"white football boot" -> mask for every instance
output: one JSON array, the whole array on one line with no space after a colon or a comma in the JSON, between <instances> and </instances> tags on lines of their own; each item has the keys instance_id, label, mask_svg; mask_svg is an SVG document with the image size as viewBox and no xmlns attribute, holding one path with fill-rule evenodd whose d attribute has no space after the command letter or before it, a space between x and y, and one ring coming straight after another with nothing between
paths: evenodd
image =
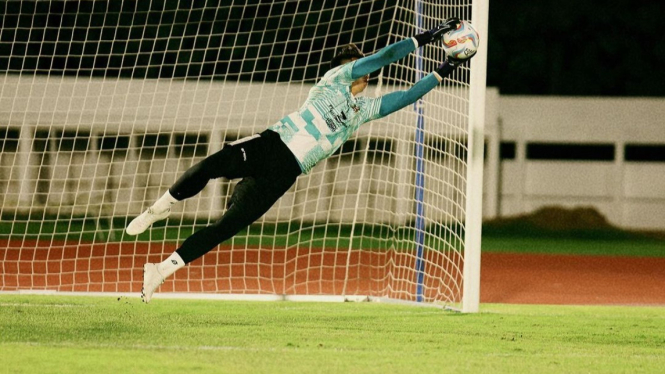
<instances>
[{"instance_id":1,"label":"white football boot","mask_svg":"<svg viewBox=\"0 0 665 374\"><path fill-rule=\"evenodd\" d=\"M151 207L130 222L126 229L126 233L133 236L140 234L147 230L152 224L158 221L165 219L169 216L171 212L170 208L160 213L156 213Z\"/></svg>"},{"instance_id":2,"label":"white football boot","mask_svg":"<svg viewBox=\"0 0 665 374\"><path fill-rule=\"evenodd\" d=\"M162 284L164 283L165 277L160 273L158 269L157 264L149 263L144 264L143 283L141 294L142 302L149 303L155 290Z\"/></svg>"}]
</instances>

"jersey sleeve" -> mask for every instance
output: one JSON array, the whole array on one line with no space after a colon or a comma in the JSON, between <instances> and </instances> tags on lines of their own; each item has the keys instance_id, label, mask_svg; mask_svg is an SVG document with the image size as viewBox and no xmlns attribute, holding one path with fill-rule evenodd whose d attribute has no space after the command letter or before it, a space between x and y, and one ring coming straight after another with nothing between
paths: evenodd
<instances>
[{"instance_id":1,"label":"jersey sleeve","mask_svg":"<svg viewBox=\"0 0 665 374\"><path fill-rule=\"evenodd\" d=\"M369 56L361 58L355 61L353 68L353 73L352 77L359 78L363 76L374 72L392 63L402 59L407 56L417 48L417 43L414 38L409 38L396 43L392 44Z\"/></svg>"},{"instance_id":2,"label":"jersey sleeve","mask_svg":"<svg viewBox=\"0 0 665 374\"><path fill-rule=\"evenodd\" d=\"M426 77L422 79L409 89L407 90L392 92L383 96L380 109L379 110L379 117L383 117L414 103L420 98L433 89L438 86L439 82L438 78L434 73L430 73Z\"/></svg>"}]
</instances>

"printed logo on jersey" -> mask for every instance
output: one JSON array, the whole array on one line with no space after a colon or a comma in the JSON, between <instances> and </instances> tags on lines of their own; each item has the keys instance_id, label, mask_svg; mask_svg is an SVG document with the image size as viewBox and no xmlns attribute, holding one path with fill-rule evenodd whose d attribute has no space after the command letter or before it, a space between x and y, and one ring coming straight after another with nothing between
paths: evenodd
<instances>
[{"instance_id":1,"label":"printed logo on jersey","mask_svg":"<svg viewBox=\"0 0 665 374\"><path fill-rule=\"evenodd\" d=\"M342 127L348 127L348 123L347 123L349 119L345 111L336 112L333 105L329 105L329 110L324 117L324 119L329 129L333 132L335 132ZM358 113L361 109L356 102L347 98L347 104L354 113Z\"/></svg>"},{"instance_id":2,"label":"printed logo on jersey","mask_svg":"<svg viewBox=\"0 0 665 374\"><path fill-rule=\"evenodd\" d=\"M348 118L344 111L336 112L333 105L329 105L329 110L324 117L324 119L329 129L333 132L335 132L342 127L347 127L346 121L347 123Z\"/></svg>"}]
</instances>

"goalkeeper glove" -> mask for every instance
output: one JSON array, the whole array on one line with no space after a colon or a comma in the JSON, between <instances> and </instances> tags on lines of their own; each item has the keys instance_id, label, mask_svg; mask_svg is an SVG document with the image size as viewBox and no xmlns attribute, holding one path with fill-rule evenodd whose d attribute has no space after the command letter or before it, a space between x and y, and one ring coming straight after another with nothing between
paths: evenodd
<instances>
[{"instance_id":1,"label":"goalkeeper glove","mask_svg":"<svg viewBox=\"0 0 665 374\"><path fill-rule=\"evenodd\" d=\"M444 34L453 30L457 29L460 25L460 20L455 17L446 20L432 29L416 35L414 37L417 41L419 46L423 46L430 43L441 40Z\"/></svg>"},{"instance_id":2,"label":"goalkeeper glove","mask_svg":"<svg viewBox=\"0 0 665 374\"><path fill-rule=\"evenodd\" d=\"M466 59L459 59L448 56L444 62L435 70L438 75L442 78L444 78L451 73L458 67L466 63L469 59L473 57L473 55Z\"/></svg>"}]
</instances>

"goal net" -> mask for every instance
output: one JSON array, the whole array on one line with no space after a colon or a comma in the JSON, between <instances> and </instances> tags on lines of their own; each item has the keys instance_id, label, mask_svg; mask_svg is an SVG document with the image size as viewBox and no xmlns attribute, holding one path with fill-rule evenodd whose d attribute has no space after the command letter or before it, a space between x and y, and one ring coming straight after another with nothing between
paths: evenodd
<instances>
[{"instance_id":1,"label":"goal net","mask_svg":"<svg viewBox=\"0 0 665 374\"><path fill-rule=\"evenodd\" d=\"M310 88L325 72L338 46L354 41L366 54L427 29L452 16L473 21L477 6L468 1L238 1L6 1L0 4L0 265L0 291L47 290L70 292L140 292L143 263L161 261L195 231L219 219L238 180L213 180L201 194L176 207L170 218L135 238L124 234L125 225L158 198L187 168L230 142L260 132L302 104ZM474 83L474 72L484 70L484 63L474 62L461 68L416 104L383 119L366 124L333 156L304 176L268 213L249 228L169 278L156 294L187 293L222 295L288 295L385 298L460 306L465 296L477 301L478 268L465 272L467 254L480 249L469 246L470 232L478 236L480 217L470 214L472 173L472 112L484 110L472 97L474 91L484 92L484 81ZM374 96L409 87L445 59L441 46L432 44L373 75L365 95ZM477 285L467 292L464 284Z\"/></svg>"}]
</instances>

